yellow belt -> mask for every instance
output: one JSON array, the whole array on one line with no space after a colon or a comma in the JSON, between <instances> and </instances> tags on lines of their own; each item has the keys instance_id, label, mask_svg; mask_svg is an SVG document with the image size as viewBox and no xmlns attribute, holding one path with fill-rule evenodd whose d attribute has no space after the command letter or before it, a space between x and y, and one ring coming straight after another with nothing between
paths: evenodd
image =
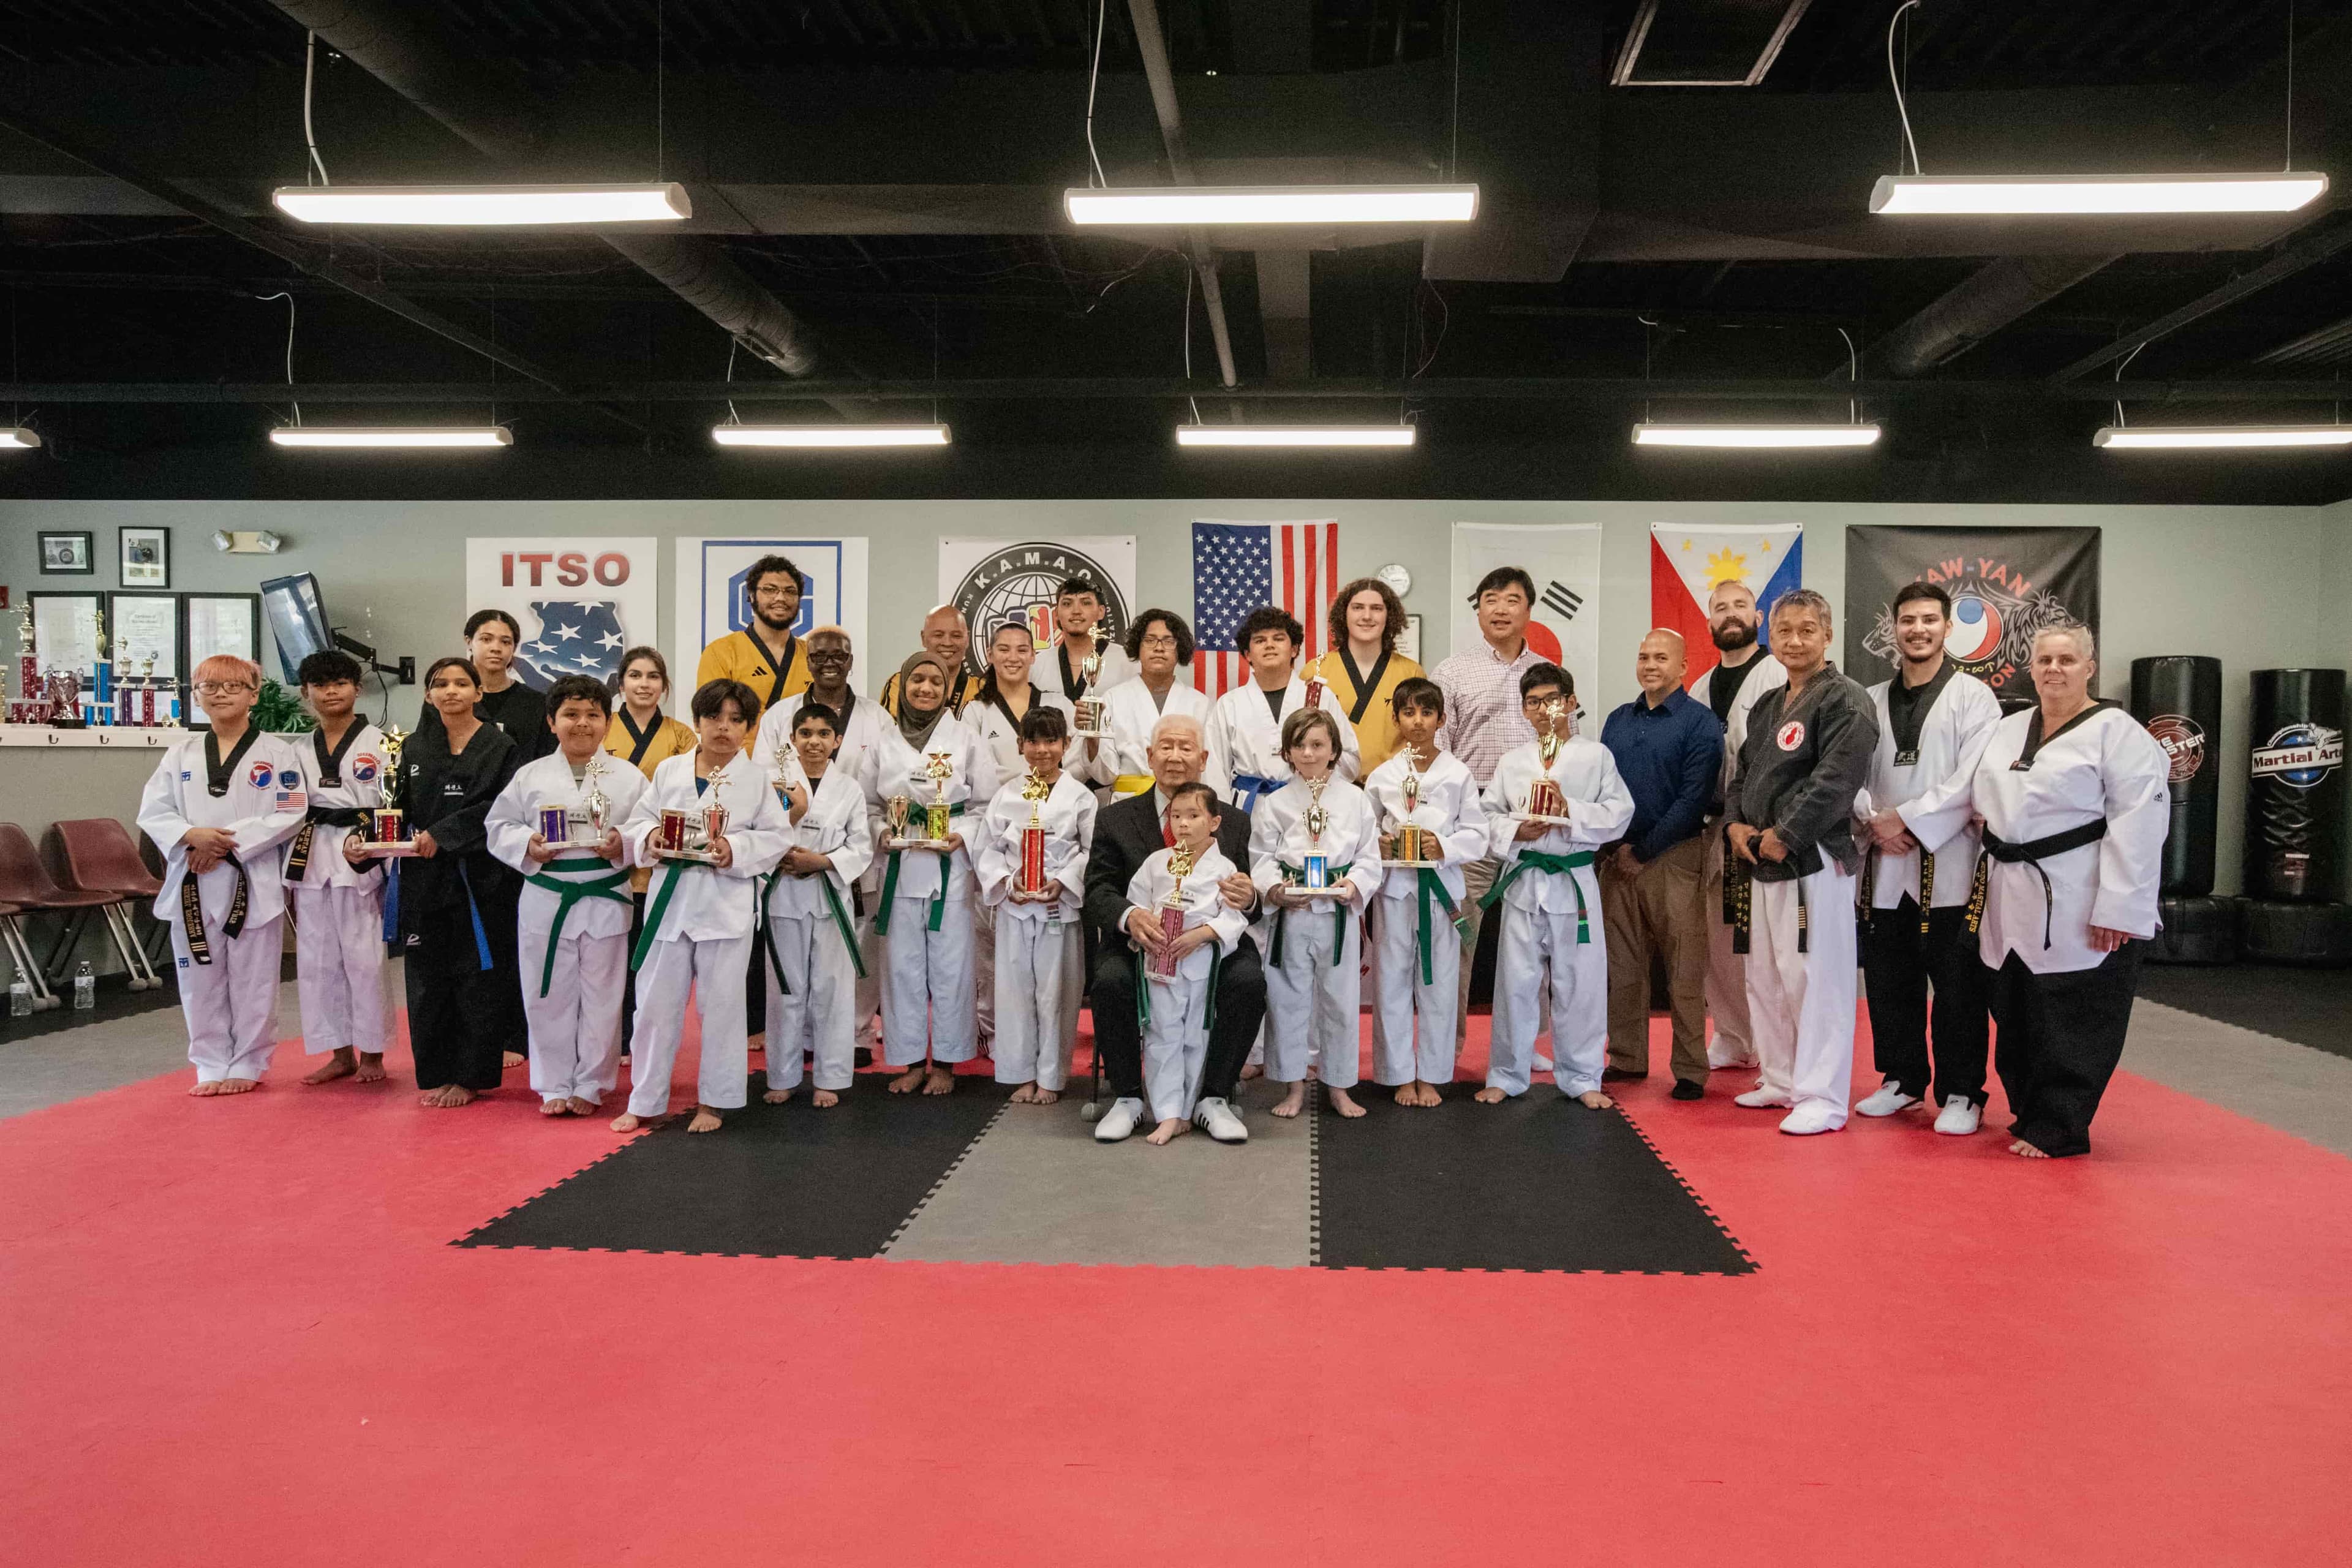
<instances>
[{"instance_id":1,"label":"yellow belt","mask_svg":"<svg viewBox=\"0 0 2352 1568\"><path fill-rule=\"evenodd\" d=\"M1123 799L1150 792L1157 782L1152 774L1124 774L1117 776L1112 785L1115 799Z\"/></svg>"}]
</instances>

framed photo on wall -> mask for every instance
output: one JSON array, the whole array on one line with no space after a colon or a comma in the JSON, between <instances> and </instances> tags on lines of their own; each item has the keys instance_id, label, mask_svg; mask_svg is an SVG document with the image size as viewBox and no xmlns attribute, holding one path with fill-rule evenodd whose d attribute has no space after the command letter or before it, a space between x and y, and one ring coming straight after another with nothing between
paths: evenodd
<instances>
[{"instance_id":1,"label":"framed photo on wall","mask_svg":"<svg viewBox=\"0 0 2352 1568\"><path fill-rule=\"evenodd\" d=\"M170 572L170 529L126 526L119 528L120 586L127 590L168 590Z\"/></svg>"},{"instance_id":2,"label":"framed photo on wall","mask_svg":"<svg viewBox=\"0 0 2352 1568\"><path fill-rule=\"evenodd\" d=\"M39 531L37 535L40 570L44 574L58 575L94 574L94 535L89 531Z\"/></svg>"}]
</instances>

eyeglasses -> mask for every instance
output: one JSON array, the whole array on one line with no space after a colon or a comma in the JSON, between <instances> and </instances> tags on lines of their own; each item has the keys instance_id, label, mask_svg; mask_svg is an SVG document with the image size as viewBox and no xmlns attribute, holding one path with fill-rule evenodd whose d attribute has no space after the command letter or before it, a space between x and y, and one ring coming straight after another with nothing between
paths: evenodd
<instances>
[{"instance_id":1,"label":"eyeglasses","mask_svg":"<svg viewBox=\"0 0 2352 1568\"><path fill-rule=\"evenodd\" d=\"M238 681L203 681L196 683L195 689L201 696L218 696L239 692L249 692L256 689L252 683Z\"/></svg>"},{"instance_id":2,"label":"eyeglasses","mask_svg":"<svg viewBox=\"0 0 2352 1568\"><path fill-rule=\"evenodd\" d=\"M1172 636L1165 634L1146 635L1140 641L1139 646L1144 647L1163 648L1175 648L1178 645L1177 639Z\"/></svg>"},{"instance_id":3,"label":"eyeglasses","mask_svg":"<svg viewBox=\"0 0 2352 1568\"><path fill-rule=\"evenodd\" d=\"M764 585L755 591L754 597L762 600L795 598L800 597L800 591L796 587Z\"/></svg>"}]
</instances>

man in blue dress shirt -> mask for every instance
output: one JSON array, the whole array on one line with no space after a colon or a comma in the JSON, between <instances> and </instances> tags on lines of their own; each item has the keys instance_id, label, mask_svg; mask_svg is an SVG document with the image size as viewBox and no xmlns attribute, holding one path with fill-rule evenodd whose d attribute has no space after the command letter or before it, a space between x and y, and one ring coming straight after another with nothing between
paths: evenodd
<instances>
[{"instance_id":1,"label":"man in blue dress shirt","mask_svg":"<svg viewBox=\"0 0 2352 1568\"><path fill-rule=\"evenodd\" d=\"M1724 730L1709 709L1683 691L1685 657L1681 636L1663 628L1647 634L1639 647L1636 673L1643 695L1611 712L1601 735L1636 805L1625 837L1601 852L1601 886L1609 973L1609 1080L1646 1078L1649 1065L1649 1003L1652 950L1660 951L1669 981L1675 1100L1698 1100L1708 1075L1705 986L1709 945L1704 899L1704 818L1720 766Z\"/></svg>"}]
</instances>

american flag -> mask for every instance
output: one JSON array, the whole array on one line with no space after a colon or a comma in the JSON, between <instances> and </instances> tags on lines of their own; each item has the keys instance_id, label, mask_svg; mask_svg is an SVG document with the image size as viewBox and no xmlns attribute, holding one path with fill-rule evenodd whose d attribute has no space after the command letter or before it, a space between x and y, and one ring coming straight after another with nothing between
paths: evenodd
<instances>
[{"instance_id":1,"label":"american flag","mask_svg":"<svg viewBox=\"0 0 2352 1568\"><path fill-rule=\"evenodd\" d=\"M1329 597L1338 585L1337 521L1268 523L1196 521L1193 526L1194 627L1199 653L1193 666L1195 687L1215 698L1247 678L1247 666L1235 639L1239 625L1254 610L1270 604L1286 609L1304 625L1306 640L1301 655L1302 667L1320 656L1327 641L1324 621Z\"/></svg>"},{"instance_id":2,"label":"american flag","mask_svg":"<svg viewBox=\"0 0 2352 1568\"><path fill-rule=\"evenodd\" d=\"M619 659L627 641L614 601L532 601L530 607L539 630L519 647L513 668L517 679L534 689L543 690L557 678L572 675L593 676L611 685L617 677Z\"/></svg>"}]
</instances>

